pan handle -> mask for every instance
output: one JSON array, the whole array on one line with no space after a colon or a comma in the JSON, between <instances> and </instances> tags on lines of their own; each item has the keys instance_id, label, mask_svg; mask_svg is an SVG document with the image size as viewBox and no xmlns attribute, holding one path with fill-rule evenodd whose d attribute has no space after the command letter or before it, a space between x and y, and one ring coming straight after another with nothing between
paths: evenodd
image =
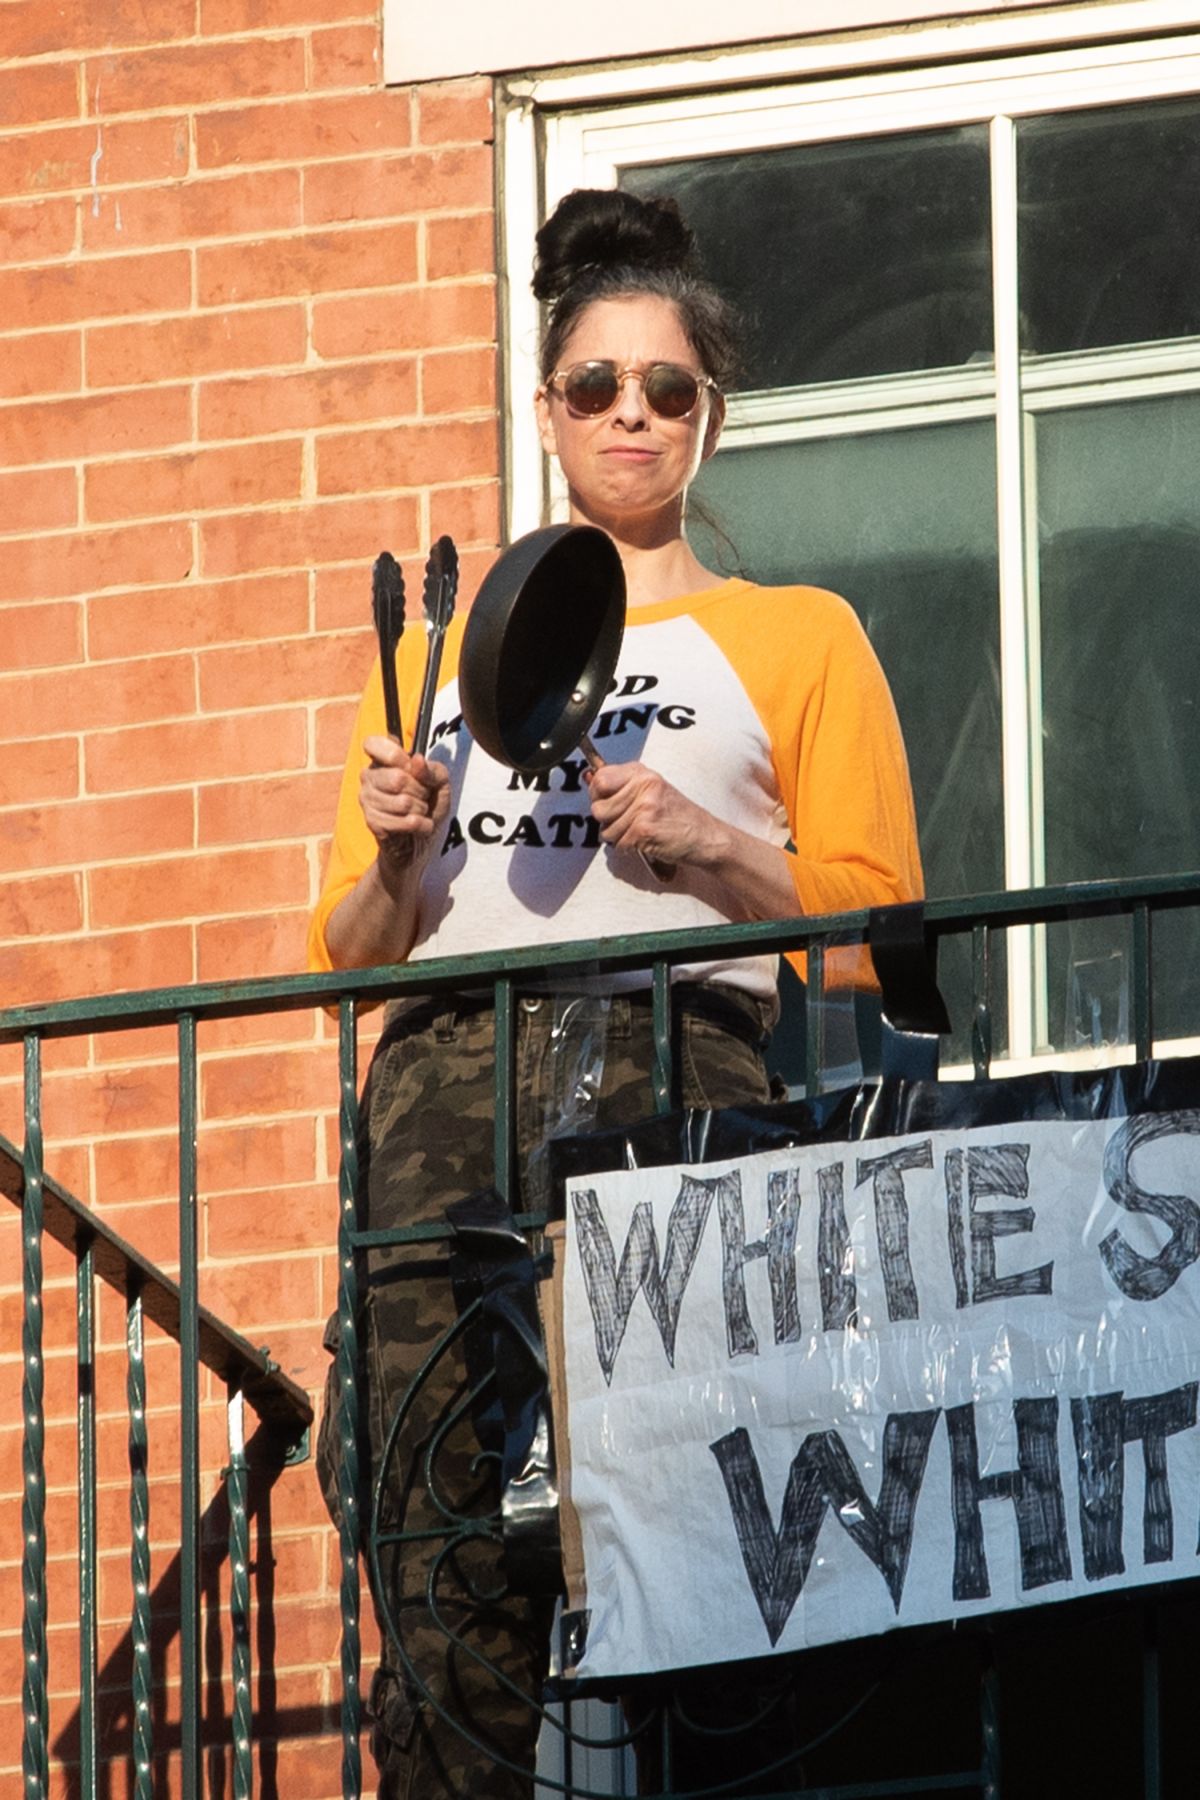
<instances>
[{"instance_id":1,"label":"pan handle","mask_svg":"<svg viewBox=\"0 0 1200 1800\"><path fill-rule=\"evenodd\" d=\"M673 864L649 856L642 850L637 853L648 872L661 883L665 884L674 880L676 869ZM605 760L598 751L589 733L583 733L579 745L590 769L595 770L605 766Z\"/></svg>"}]
</instances>

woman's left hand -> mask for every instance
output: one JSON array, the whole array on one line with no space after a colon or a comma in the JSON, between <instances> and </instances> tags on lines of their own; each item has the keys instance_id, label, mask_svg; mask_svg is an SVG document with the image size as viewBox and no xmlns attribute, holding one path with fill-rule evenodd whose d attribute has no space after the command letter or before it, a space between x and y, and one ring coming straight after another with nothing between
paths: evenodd
<instances>
[{"instance_id":1,"label":"woman's left hand","mask_svg":"<svg viewBox=\"0 0 1200 1800\"><path fill-rule=\"evenodd\" d=\"M605 764L589 772L587 779L592 814L598 821L604 841L614 847L640 853L653 861L674 866L707 862L719 854L719 840L725 829L713 815L686 797L654 770L637 763Z\"/></svg>"}]
</instances>

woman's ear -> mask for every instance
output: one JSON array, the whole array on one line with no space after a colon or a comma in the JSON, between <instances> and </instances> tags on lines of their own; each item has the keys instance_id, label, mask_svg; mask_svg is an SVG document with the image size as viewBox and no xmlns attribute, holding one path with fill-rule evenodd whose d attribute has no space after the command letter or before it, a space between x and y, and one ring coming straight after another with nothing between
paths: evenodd
<instances>
[{"instance_id":1,"label":"woman's ear","mask_svg":"<svg viewBox=\"0 0 1200 1800\"><path fill-rule=\"evenodd\" d=\"M724 396L715 393L711 398L701 454L701 462L708 460L717 448L726 413L726 406Z\"/></svg>"},{"instance_id":2,"label":"woman's ear","mask_svg":"<svg viewBox=\"0 0 1200 1800\"><path fill-rule=\"evenodd\" d=\"M549 393L545 387L538 387L535 396L535 417L542 449L548 455L554 455L558 452Z\"/></svg>"}]
</instances>

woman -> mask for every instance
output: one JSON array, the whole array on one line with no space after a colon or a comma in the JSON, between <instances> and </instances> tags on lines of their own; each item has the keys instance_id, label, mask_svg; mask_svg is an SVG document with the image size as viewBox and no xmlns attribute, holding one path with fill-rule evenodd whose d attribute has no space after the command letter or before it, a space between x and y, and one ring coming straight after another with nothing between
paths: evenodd
<instances>
[{"instance_id":1,"label":"woman","mask_svg":"<svg viewBox=\"0 0 1200 1800\"><path fill-rule=\"evenodd\" d=\"M429 755L417 758L385 734L378 667L364 697L345 774L331 858L309 945L314 968L349 967L642 931L824 913L915 898L921 879L905 757L887 685L854 615L842 600L812 588L761 589L704 568L683 532L687 485L717 445L736 356L729 311L695 273L692 236L672 203L586 190L567 196L538 235L534 292L550 305L536 406L540 440L565 474L572 521L602 527L618 545L627 583L627 624L612 702L595 728L606 762L592 773L580 757L559 767L539 793L471 745L457 706L458 628L447 640ZM492 1018L474 996L398 1006L386 1024L364 1095L367 1223L374 1228L444 1221L444 1206L491 1181ZM401 1679L385 1673L373 1699L384 1794L508 1796L529 1790L504 1764L528 1764L538 1720L454 1652L423 1614L426 1568L411 1558L393 1572L407 1649L427 1690L454 1709L489 1755L469 1749ZM647 977L631 974L602 995L525 995L518 1010L517 1131L527 1202L539 1197L537 1148L558 1129L625 1124L652 1111L647 1076L654 1057ZM761 1052L776 1011L774 959L728 957L674 970L681 1104L711 1106L769 1097ZM412 1373L453 1312L446 1282L433 1265L392 1250L372 1252L366 1282L372 1450ZM452 1616L526 1692L535 1692L543 1669L545 1617L540 1605L509 1600L489 1611L471 1593L471 1571L459 1571ZM398 659L402 717L415 719L424 647L409 633ZM464 1372L447 1368L442 1386L423 1384L417 1429L434 1434ZM396 1496L411 1530L417 1500ZM671 880L657 880L646 859L675 869Z\"/></svg>"}]
</instances>

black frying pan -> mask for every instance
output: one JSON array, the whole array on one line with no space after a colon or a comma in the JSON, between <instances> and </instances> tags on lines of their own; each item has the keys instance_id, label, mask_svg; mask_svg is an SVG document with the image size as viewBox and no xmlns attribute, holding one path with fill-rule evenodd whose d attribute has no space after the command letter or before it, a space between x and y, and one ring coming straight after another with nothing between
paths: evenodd
<instances>
[{"instance_id":1,"label":"black frying pan","mask_svg":"<svg viewBox=\"0 0 1200 1800\"><path fill-rule=\"evenodd\" d=\"M531 532L510 546L487 574L469 613L460 654L459 685L464 718L475 740L496 760L523 771L549 770L579 748L607 695L619 657L625 617L625 581L620 558L613 540L596 527L559 525Z\"/></svg>"},{"instance_id":2,"label":"black frying pan","mask_svg":"<svg viewBox=\"0 0 1200 1800\"><path fill-rule=\"evenodd\" d=\"M494 759L521 771L540 772L558 764L581 748L593 768L603 762L587 735L609 691L619 657L624 627L626 595L623 567L613 539L595 526L556 525L535 531L517 540L488 571L469 613L460 652L459 695L465 722L474 739ZM675 872L669 866L643 858L658 878L666 881Z\"/></svg>"}]
</instances>

